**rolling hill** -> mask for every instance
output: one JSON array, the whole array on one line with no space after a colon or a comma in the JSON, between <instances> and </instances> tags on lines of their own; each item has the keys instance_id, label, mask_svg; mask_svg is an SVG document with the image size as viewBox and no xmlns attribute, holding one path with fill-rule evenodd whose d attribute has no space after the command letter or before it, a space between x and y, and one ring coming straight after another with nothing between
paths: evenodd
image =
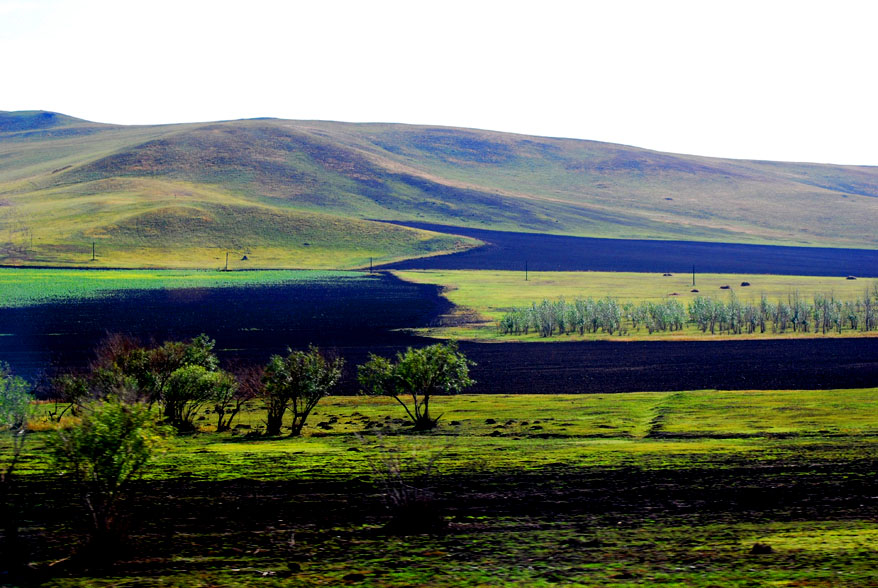
<instances>
[{"instance_id":1,"label":"rolling hill","mask_svg":"<svg viewBox=\"0 0 878 588\"><path fill-rule=\"evenodd\" d=\"M878 168L734 160L664 153L607 143L526 136L480 130L389 124L363 124L265 119L153 126L123 126L93 123L52 112L0 112L0 264L177 267L219 267L229 250L236 267L364 267L372 257L376 263L459 250L477 245L474 240L378 222L383 220L418 221L481 228L600 237L668 239L840 247L878 248ZM98 256L90 261L93 242Z\"/></svg>"}]
</instances>

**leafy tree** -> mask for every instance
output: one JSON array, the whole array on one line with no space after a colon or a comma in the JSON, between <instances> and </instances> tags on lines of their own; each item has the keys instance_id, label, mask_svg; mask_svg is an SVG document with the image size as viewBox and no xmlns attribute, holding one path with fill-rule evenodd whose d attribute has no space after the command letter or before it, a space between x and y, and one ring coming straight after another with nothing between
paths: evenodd
<instances>
[{"instance_id":1,"label":"leafy tree","mask_svg":"<svg viewBox=\"0 0 878 588\"><path fill-rule=\"evenodd\" d=\"M109 334L94 350L94 359L90 365L90 370L87 379L90 392L89 396L93 399L100 399L112 396L135 401L143 399L143 394L140 390L138 379L133 373L140 373L135 367L139 368L143 362L142 358L144 351L136 339L129 336L118 334Z\"/></svg>"},{"instance_id":2,"label":"leafy tree","mask_svg":"<svg viewBox=\"0 0 878 588\"><path fill-rule=\"evenodd\" d=\"M215 407L227 405L233 397L238 387L237 381L228 373L221 371L210 371L201 365L189 364L172 372L166 384L162 399L163 414L167 422L179 430L194 430L193 419L199 408L205 404L213 402ZM226 423L223 412L220 416L218 428Z\"/></svg>"},{"instance_id":3,"label":"leafy tree","mask_svg":"<svg viewBox=\"0 0 878 588\"><path fill-rule=\"evenodd\" d=\"M212 372L218 369L219 362L213 351L215 342L206 335L202 334L190 341L166 341L161 346L150 349L136 349L125 358L121 366L123 372L135 378L140 388L146 395L150 403L159 402L164 404L170 394L169 387L174 379L174 373L183 367L196 366Z\"/></svg>"},{"instance_id":4,"label":"leafy tree","mask_svg":"<svg viewBox=\"0 0 878 588\"><path fill-rule=\"evenodd\" d=\"M876 312L876 306L878 306L878 295L873 300L873 298L868 288L867 287L862 305L863 309L863 327L865 331L870 331L878 325L878 312ZM876 285L876 290L878 290L878 285Z\"/></svg>"},{"instance_id":5,"label":"leafy tree","mask_svg":"<svg viewBox=\"0 0 878 588\"><path fill-rule=\"evenodd\" d=\"M80 407L91 395L89 380L85 377L70 373L66 373L52 379L50 385L51 392L52 396L55 400L56 406L54 411L50 411L49 416L58 422L63 416L69 410L72 416L77 416ZM58 408L58 402L67 405L62 409Z\"/></svg>"},{"instance_id":6,"label":"leafy tree","mask_svg":"<svg viewBox=\"0 0 878 588\"><path fill-rule=\"evenodd\" d=\"M70 475L79 482L83 501L90 515L91 544L97 554L104 549L112 549L119 538L119 523L124 513L121 508L132 483L142 476L144 469L161 445L168 429L157 423L157 416L143 403L124 403L115 398L86 405L81 423L66 430L58 430L47 444L52 465L59 472Z\"/></svg>"},{"instance_id":7,"label":"leafy tree","mask_svg":"<svg viewBox=\"0 0 878 588\"><path fill-rule=\"evenodd\" d=\"M577 332L581 335L602 331L607 334L628 332L627 326L636 331L644 327L651 333L682 330L688 322L703 333L720 334L765 333L769 326L773 333L784 333L790 328L795 332L827 332L834 330L840 334L845 329L871 331L878 328L878 281L864 292L865 298L845 301L835 298L833 294L814 293L813 304L809 303L797 292L790 292L786 301L778 300L773 304L763 294L758 302L739 300L732 289L726 301L697 295L686 307L674 298L662 302L644 301L639 303L625 302L620 304L610 297L596 300L589 298L577 298L570 302L560 297L554 302L545 299L538 305L535 301L528 307L513 308L498 320L498 330L504 334L527 334L532 328L543 337Z\"/></svg>"},{"instance_id":8,"label":"leafy tree","mask_svg":"<svg viewBox=\"0 0 878 588\"><path fill-rule=\"evenodd\" d=\"M234 361L230 372L236 381L233 389L221 390L214 400L214 412L217 416L217 432L223 432L231 429L234 420L248 402L259 396L263 388L262 381L264 370L263 366L253 365L243 365Z\"/></svg>"},{"instance_id":9,"label":"leafy tree","mask_svg":"<svg viewBox=\"0 0 878 588\"><path fill-rule=\"evenodd\" d=\"M11 373L8 366L0 361L0 432L9 438L10 449L0 461L0 506L4 528L5 541L0 550L4 555L3 568L7 570L20 562L20 545L18 539L18 524L17 509L13 499L14 473L24 447L28 431L28 421L31 411L32 396L27 382Z\"/></svg>"},{"instance_id":10,"label":"leafy tree","mask_svg":"<svg viewBox=\"0 0 878 588\"><path fill-rule=\"evenodd\" d=\"M102 398L112 396L130 401L144 400L150 405L160 404L165 420L179 430L190 430L194 428L192 420L198 408L208 403L217 403L224 407L235 392L236 384L233 377L218 369L219 362L213 351L215 342L203 334L189 341L167 341L159 346L146 349L127 337L111 336L98 347L88 380L93 397ZM229 424L224 413L220 419L220 425Z\"/></svg>"},{"instance_id":11,"label":"leafy tree","mask_svg":"<svg viewBox=\"0 0 878 588\"><path fill-rule=\"evenodd\" d=\"M216 432L230 431L232 423L247 401L254 397L243 393L238 380L230 374L221 371L215 383L214 393L212 398L214 412L217 416Z\"/></svg>"},{"instance_id":12,"label":"leafy tree","mask_svg":"<svg viewBox=\"0 0 878 588\"><path fill-rule=\"evenodd\" d=\"M408 348L405 353L397 353L396 362L371 354L368 362L359 367L358 379L366 394L391 396L403 407L414 426L415 430L429 430L435 428L441 416L433 418L430 414L430 400L434 395L455 394L474 383L469 376L469 367L475 364L458 351L457 343L452 341L446 344L437 344L418 349ZM411 406L407 404L403 397L411 397Z\"/></svg>"},{"instance_id":13,"label":"leafy tree","mask_svg":"<svg viewBox=\"0 0 878 588\"><path fill-rule=\"evenodd\" d=\"M133 339L119 335L111 335L100 344L95 352L96 358L91 367L90 381L96 397L101 398L118 394L118 390L136 391L137 395L151 405L164 402L168 385L174 372L181 368L194 365L202 367L209 371L217 371L219 362L213 351L215 344L208 336L202 334L190 341L166 341L159 346L148 348L142 347Z\"/></svg>"},{"instance_id":14,"label":"leafy tree","mask_svg":"<svg viewBox=\"0 0 878 588\"><path fill-rule=\"evenodd\" d=\"M334 389L340 380L344 362L342 358L326 358L317 347L310 346L307 352L300 351L290 352L285 358L278 355L272 356L264 371L263 380L263 392L267 408L266 435L279 435L286 410L292 412L291 436L299 435L309 415L323 397L329 395Z\"/></svg>"}]
</instances>

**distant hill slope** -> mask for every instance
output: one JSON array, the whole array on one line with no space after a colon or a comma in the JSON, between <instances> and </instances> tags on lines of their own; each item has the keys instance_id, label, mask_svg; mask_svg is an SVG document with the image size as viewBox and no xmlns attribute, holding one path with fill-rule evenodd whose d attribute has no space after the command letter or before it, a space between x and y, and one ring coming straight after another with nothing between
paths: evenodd
<instances>
[{"instance_id":1,"label":"distant hill slope","mask_svg":"<svg viewBox=\"0 0 878 588\"><path fill-rule=\"evenodd\" d=\"M591 141L534 137L468 129L387 124L359 124L268 119L157 126L100 125L52 112L0 112L0 263L213 267L224 262L225 251L232 251L239 267L361 267L369 263L469 248L473 241L372 221L406 220L494 229L590 236L878 248L878 168L732 160L671 154ZM91 263L91 242L96 243L98 259Z\"/></svg>"},{"instance_id":2,"label":"distant hill slope","mask_svg":"<svg viewBox=\"0 0 878 588\"><path fill-rule=\"evenodd\" d=\"M0 133L16 132L61 127L76 124L89 123L86 121L58 113L43 111L18 111L14 112L0 111Z\"/></svg>"}]
</instances>

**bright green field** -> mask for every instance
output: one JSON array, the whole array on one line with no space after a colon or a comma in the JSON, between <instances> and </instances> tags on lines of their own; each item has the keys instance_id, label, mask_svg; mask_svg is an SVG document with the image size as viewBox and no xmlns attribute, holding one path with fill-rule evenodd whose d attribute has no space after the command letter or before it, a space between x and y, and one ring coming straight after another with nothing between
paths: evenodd
<instances>
[{"instance_id":1,"label":"bright green field","mask_svg":"<svg viewBox=\"0 0 878 588\"><path fill-rule=\"evenodd\" d=\"M406 270L393 273L410 282L436 284L444 287L444 296L458 307L450 322L458 322L459 326L436 329L430 332L437 336L471 339L548 341L607 337L601 334L569 335L542 338L536 333L521 336L501 335L497 332L496 321L513 307L529 306L547 299L586 297L601 298L609 295L621 301L665 300L672 296L685 305L697 296L708 296L727 301L730 293L719 288L728 284L740 301L758 301L763 294L772 302L778 299L786 300L788 295L796 291L809 300L815 293L832 294L842 300L862 299L874 287L876 280L865 279L855 280L833 277L715 274L696 274L696 293L692 293L692 274L678 274L668 277L658 274L623 272L530 272L525 282L523 272L479 270ZM692 326L679 331L648 335L646 331L630 333L629 338L654 338L658 339L698 337L706 336ZM749 287L739 286L744 281L751 283ZM735 337L754 337L759 335L735 335Z\"/></svg>"},{"instance_id":2,"label":"bright green field","mask_svg":"<svg viewBox=\"0 0 878 588\"><path fill-rule=\"evenodd\" d=\"M406 415L396 402L389 398L331 397L323 400L309 419L302 437L266 440L214 434L210 415L199 420L204 434L175 439L150 472L154 480L182 474L206 480L241 478L270 480L308 477L318 470L330 478L367 475L365 460L348 449L363 446L356 434L384 434L389 444L408 450L433 451L449 446L443 457L443 471L465 471L476 467L493 471L524 470L550 465L664 468L689 467L696 463L701 467L723 467L724 460L737 456L758 462L792 458L805 449L817 460L841 455L850 458L878 457L878 389L854 389L850 390L704 391L577 395L463 395L436 398L430 408L437 414L443 414L438 431L424 435L401 435ZM264 410L254 404L235 423L257 431L264 422ZM29 468L33 473L42 470L36 439ZM334 418L338 421L326 428L317 425ZM36 429L49 427L37 420Z\"/></svg>"},{"instance_id":3,"label":"bright green field","mask_svg":"<svg viewBox=\"0 0 878 588\"><path fill-rule=\"evenodd\" d=\"M158 521L149 528L175 528L165 540L159 530L134 534L143 546L137 557L108 568L49 581L48 586L272 586L656 586L873 586L877 584L878 526L872 493L878 456L878 389L817 391L702 391L579 396L461 396L436 399L435 410L446 413L437 432L421 435L404 434L401 409L389 399L330 397L317 408L302 438L273 440L209 432L209 414L203 422L207 432L174 439L148 472L148 486L138 500L161 500L236 522L220 534L194 520ZM438 474L431 482L406 477L413 484L429 483L439 498L452 504L447 535L386 536L376 533L387 516L376 505L382 486L363 491L374 478L367 461L376 458L375 433L409 465L435 456ZM42 445L46 432L35 433L22 469L25 479L44 480ZM56 547L71 530L50 511L43 514ZM251 520L234 519L236 506L261 505ZM241 422L257 428L265 415L256 406ZM772 552L761 556L749 553L755 542L770 544ZM663 508L653 506L667 492L681 497ZM802 496L802 487L811 489L806 499L766 501L769 497ZM756 492L766 496L752 503L734 502ZM702 511L715 495L730 501ZM865 493L849 508L849 493ZM321 512L334 521L321 527ZM620 475L623 487L607 486ZM169 494L171 487L185 492L185 497ZM162 551L166 541L173 541L173 551ZM545 505L532 513L526 505ZM364 517L363 509L378 508Z\"/></svg>"},{"instance_id":4,"label":"bright green field","mask_svg":"<svg viewBox=\"0 0 878 588\"><path fill-rule=\"evenodd\" d=\"M361 272L302 270L281 270L252 272L181 270L103 270L99 271L44 269L0 268L0 308L32 305L50 302L101 297L118 291L149 289L212 288L276 284L303 281L315 281L340 278L353 279L369 275Z\"/></svg>"},{"instance_id":5,"label":"bright green field","mask_svg":"<svg viewBox=\"0 0 878 588\"><path fill-rule=\"evenodd\" d=\"M280 440L247 440L236 442L226 436L197 437L197 444L217 457L209 460L192 453L192 439L179 440L153 471L153 476L166 477L169 471L211 479L234 477L273 479L305 476L322 467L328 477L365 475L363 458L347 450L361 445L355 433L389 433L388 442L404 450L428 452L449 446L442 463L445 472L485 469L501 472L536 469L549 465L664 468L687 467L723 467L723 460L736 456L757 462L791 458L806 448L814 457L842 454L852 457L878 456L878 388L828 391L704 391L581 395L462 395L435 399L430 409L443 416L438 434L423 436L398 435L406 416L396 402L388 398L331 397L321 403L307 423L303 438ZM264 421L264 412L256 406L238 422L258 429ZM834 436L856 441L849 446L827 441ZM291 454L309 456L277 468ZM328 429L316 426L334 417L339 420ZM203 420L206 431L210 431L209 419ZM381 426L364 427L367 421Z\"/></svg>"}]
</instances>

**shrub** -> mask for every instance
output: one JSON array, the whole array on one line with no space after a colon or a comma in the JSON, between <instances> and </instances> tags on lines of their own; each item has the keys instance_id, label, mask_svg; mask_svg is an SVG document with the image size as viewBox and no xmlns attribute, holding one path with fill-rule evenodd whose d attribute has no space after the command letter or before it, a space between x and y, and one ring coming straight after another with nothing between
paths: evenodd
<instances>
[{"instance_id":1,"label":"shrub","mask_svg":"<svg viewBox=\"0 0 878 588\"><path fill-rule=\"evenodd\" d=\"M65 413L69 410L72 416L77 416L79 409L84 402L86 402L90 395L89 381L84 377L70 373L66 373L52 379L50 383L51 398L56 402L54 410L49 412L49 416L53 421L58 422L64 417ZM59 409L58 404L59 402L66 405L63 409Z\"/></svg>"},{"instance_id":2,"label":"shrub","mask_svg":"<svg viewBox=\"0 0 878 588\"><path fill-rule=\"evenodd\" d=\"M93 554L112 553L121 535L122 508L132 483L141 477L146 466L162 443L162 439L167 433L167 429L157 423L157 416L145 405L140 403L130 404L112 398L87 405L80 423L66 430L58 430L48 443L49 454L53 468L60 473L70 475L78 482L83 502L90 516L91 545Z\"/></svg>"},{"instance_id":3,"label":"shrub","mask_svg":"<svg viewBox=\"0 0 878 588\"><path fill-rule=\"evenodd\" d=\"M160 404L165 421L181 431L194 430L193 418L200 407L210 403L222 410L217 428L228 427L232 417L225 408L233 404L238 384L231 375L218 369L219 361L213 351L215 342L203 334L189 341L167 341L159 346L143 348L132 339L120 336L110 336L97 348L90 372L86 378L70 378L57 380L60 390L72 390L78 400L85 396L96 398L114 397L129 402L146 401L149 405Z\"/></svg>"}]
</instances>

